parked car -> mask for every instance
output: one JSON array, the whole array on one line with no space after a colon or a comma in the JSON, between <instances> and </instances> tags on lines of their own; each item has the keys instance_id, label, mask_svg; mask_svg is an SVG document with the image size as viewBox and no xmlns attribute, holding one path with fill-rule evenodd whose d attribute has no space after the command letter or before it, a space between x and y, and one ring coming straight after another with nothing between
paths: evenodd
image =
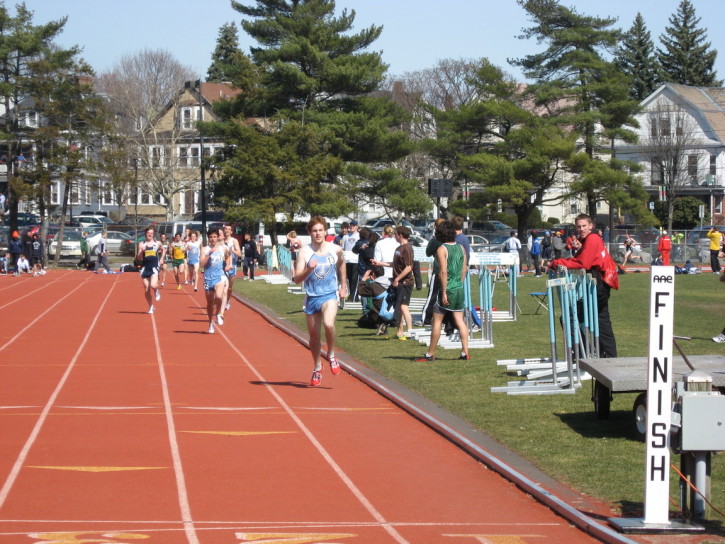
<instances>
[{"instance_id":1,"label":"parked car","mask_svg":"<svg viewBox=\"0 0 725 544\"><path fill-rule=\"evenodd\" d=\"M82 235L80 231L74 230L66 230L64 232L63 241L60 248L60 253L61 257L81 257L81 241ZM51 257L55 256L58 242L58 233L56 235L48 246L48 255Z\"/></svg>"},{"instance_id":2,"label":"parked car","mask_svg":"<svg viewBox=\"0 0 725 544\"><path fill-rule=\"evenodd\" d=\"M487 234L510 234L511 231L515 229L499 221L494 220L490 221L472 221L468 230L469 233L486 235Z\"/></svg>"},{"instance_id":3,"label":"parked car","mask_svg":"<svg viewBox=\"0 0 725 544\"><path fill-rule=\"evenodd\" d=\"M429 241L423 237L421 236L415 235L411 235L409 241L412 245L416 247L420 247L424 248L427 247Z\"/></svg>"},{"instance_id":4,"label":"parked car","mask_svg":"<svg viewBox=\"0 0 725 544\"><path fill-rule=\"evenodd\" d=\"M398 225L391 219L386 219L369 220L364 226L372 230L378 231L379 230L381 231L385 226L390 225L394 227ZM411 230L411 234L421 235L420 233L413 224L406 220L402 220L399 224L407 227Z\"/></svg>"},{"instance_id":5,"label":"parked car","mask_svg":"<svg viewBox=\"0 0 725 544\"><path fill-rule=\"evenodd\" d=\"M123 251L128 251L128 242L134 243L132 237L123 232L117 231L110 231L106 233L107 247L107 252L114 254L122 254ZM97 232L88 236L89 251L91 255L95 254L96 247L102 235L102 232Z\"/></svg>"},{"instance_id":6,"label":"parked car","mask_svg":"<svg viewBox=\"0 0 725 544\"><path fill-rule=\"evenodd\" d=\"M73 218L73 221L78 223L82 227L86 228L87 227L97 226L102 227L110 225L113 223L108 217L100 215L80 215Z\"/></svg>"}]
</instances>

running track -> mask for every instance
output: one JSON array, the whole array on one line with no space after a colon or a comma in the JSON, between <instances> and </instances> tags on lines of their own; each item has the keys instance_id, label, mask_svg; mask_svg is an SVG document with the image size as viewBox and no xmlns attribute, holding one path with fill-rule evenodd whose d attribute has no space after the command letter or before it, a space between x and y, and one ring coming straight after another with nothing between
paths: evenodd
<instances>
[{"instance_id":1,"label":"running track","mask_svg":"<svg viewBox=\"0 0 725 544\"><path fill-rule=\"evenodd\" d=\"M587 543L596 541L345 372L336 377L325 371L321 387L308 388L311 365L308 350L236 300L215 335L208 335L203 294L166 285L155 314L149 316L137 274L97 275L73 271L50 271L45 277L0 278L0 543L242 543L479 543L492 544Z\"/></svg>"}]
</instances>

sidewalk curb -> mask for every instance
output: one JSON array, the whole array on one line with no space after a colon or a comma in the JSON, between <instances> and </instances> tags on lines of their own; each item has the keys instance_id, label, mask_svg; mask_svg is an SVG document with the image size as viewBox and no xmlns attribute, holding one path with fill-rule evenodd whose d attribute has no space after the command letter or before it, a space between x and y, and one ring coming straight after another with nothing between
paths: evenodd
<instances>
[{"instance_id":1,"label":"sidewalk curb","mask_svg":"<svg viewBox=\"0 0 725 544\"><path fill-rule=\"evenodd\" d=\"M530 462L464 421L402 385L387 378L358 362L348 354L344 354L343 359L340 363L344 370L461 448L482 463L588 534L608 544L640 544L606 526L569 503L581 500L583 508L595 505L585 497L566 488L533 466ZM295 325L281 318L266 307L238 293L233 293L234 298L257 313L271 324L303 345L309 347L307 335ZM549 487L557 489L556 493L549 491L539 482L545 482ZM569 495L569 502L557 494ZM507 458L509 462L504 462L501 458ZM337 354L345 353L337 349Z\"/></svg>"}]
</instances>

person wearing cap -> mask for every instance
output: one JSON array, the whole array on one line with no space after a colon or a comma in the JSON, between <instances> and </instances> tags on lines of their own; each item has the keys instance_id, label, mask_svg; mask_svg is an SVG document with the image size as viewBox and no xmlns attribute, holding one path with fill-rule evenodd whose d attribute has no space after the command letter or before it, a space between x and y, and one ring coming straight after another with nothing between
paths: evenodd
<instances>
[{"instance_id":1,"label":"person wearing cap","mask_svg":"<svg viewBox=\"0 0 725 544\"><path fill-rule=\"evenodd\" d=\"M340 244L344 252L351 252L355 246L360 237L358 230L358 222L354 220L349 222L347 232L345 232L345 227L346 223L341 224L343 233ZM348 284L348 300L353 301L357 300L358 270L358 264L355 262L346 262L346 268Z\"/></svg>"},{"instance_id":2,"label":"person wearing cap","mask_svg":"<svg viewBox=\"0 0 725 544\"><path fill-rule=\"evenodd\" d=\"M668 235L667 231L663 231L658 243L658 251L662 257L662 264L665 266L670 266L671 243L671 239Z\"/></svg>"}]
</instances>

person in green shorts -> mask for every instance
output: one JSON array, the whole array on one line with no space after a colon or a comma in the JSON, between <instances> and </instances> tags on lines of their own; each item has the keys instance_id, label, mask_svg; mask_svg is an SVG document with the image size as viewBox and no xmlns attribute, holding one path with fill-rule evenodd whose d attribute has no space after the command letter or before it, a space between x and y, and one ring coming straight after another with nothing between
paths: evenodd
<instances>
[{"instance_id":1,"label":"person in green shorts","mask_svg":"<svg viewBox=\"0 0 725 544\"><path fill-rule=\"evenodd\" d=\"M182 289L182 283L184 276L186 255L185 250L185 244L182 239L181 233L176 233L173 241L171 244L172 265L174 270L177 283L177 288L178 290Z\"/></svg>"},{"instance_id":2,"label":"person in green shorts","mask_svg":"<svg viewBox=\"0 0 725 544\"><path fill-rule=\"evenodd\" d=\"M463 316L465 305L465 299L464 282L466 277L468 266L466 255L462 246L455 242L456 233L454 225L449 221L445 221L436 226L435 237L442 244L436 251L436 259L438 264L440 283L440 296L433 309L433 318L430 345L425 355L414 360L420 362L433 361L441 333L443 318L447 312L452 316L460 335L462 346L462 352L458 359L465 360L471 359L468 350L468 329Z\"/></svg>"}]
</instances>

